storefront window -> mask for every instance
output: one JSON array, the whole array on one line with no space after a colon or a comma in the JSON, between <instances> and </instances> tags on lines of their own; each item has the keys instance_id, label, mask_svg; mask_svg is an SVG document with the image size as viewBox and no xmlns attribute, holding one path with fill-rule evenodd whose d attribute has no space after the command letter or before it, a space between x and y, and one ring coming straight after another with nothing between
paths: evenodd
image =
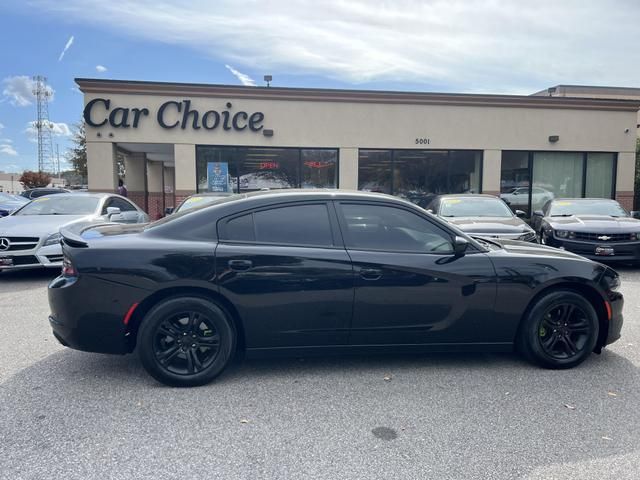
<instances>
[{"instance_id":1,"label":"storefront window","mask_svg":"<svg viewBox=\"0 0 640 480\"><path fill-rule=\"evenodd\" d=\"M337 164L338 154L337 150L307 149L301 149L301 183L302 188L337 188Z\"/></svg>"},{"instance_id":2,"label":"storefront window","mask_svg":"<svg viewBox=\"0 0 640 480\"><path fill-rule=\"evenodd\" d=\"M613 198L613 181L616 172L615 155L611 153L563 152L533 152L505 151L502 155L501 180L501 196L513 210L519 209L525 211L528 217L532 211L541 210L546 202L554 198L575 198L588 197ZM530 171L533 178L530 183Z\"/></svg>"},{"instance_id":3,"label":"storefront window","mask_svg":"<svg viewBox=\"0 0 640 480\"><path fill-rule=\"evenodd\" d=\"M435 195L447 193L476 193L480 191L481 152L477 151L398 150L359 150L358 189L393 194L425 207Z\"/></svg>"},{"instance_id":4,"label":"storefront window","mask_svg":"<svg viewBox=\"0 0 640 480\"><path fill-rule=\"evenodd\" d=\"M594 198L613 198L613 176L615 169L615 161L613 153L590 153L587 155L586 178L585 197Z\"/></svg>"},{"instance_id":5,"label":"storefront window","mask_svg":"<svg viewBox=\"0 0 640 480\"><path fill-rule=\"evenodd\" d=\"M268 189L310 188L337 188L337 171L338 151L334 149L263 148L198 146L196 153L196 170L198 182L198 192L216 191L247 192Z\"/></svg>"},{"instance_id":6,"label":"storefront window","mask_svg":"<svg viewBox=\"0 0 640 480\"><path fill-rule=\"evenodd\" d=\"M500 197L508 204L513 211L518 210L525 211L528 217L530 215L529 210L530 172L529 165L529 152L512 152L504 151L502 156L501 169Z\"/></svg>"},{"instance_id":7,"label":"storefront window","mask_svg":"<svg viewBox=\"0 0 640 480\"><path fill-rule=\"evenodd\" d=\"M583 173L583 153L558 152L534 152L533 157L533 190L536 194L531 196L531 211L541 210L547 201L557 197L562 198L571 198L582 197Z\"/></svg>"},{"instance_id":8,"label":"storefront window","mask_svg":"<svg viewBox=\"0 0 640 480\"><path fill-rule=\"evenodd\" d=\"M382 193L391 194L392 174L392 154L391 150L359 150L358 178L358 189L368 191Z\"/></svg>"}]
</instances>

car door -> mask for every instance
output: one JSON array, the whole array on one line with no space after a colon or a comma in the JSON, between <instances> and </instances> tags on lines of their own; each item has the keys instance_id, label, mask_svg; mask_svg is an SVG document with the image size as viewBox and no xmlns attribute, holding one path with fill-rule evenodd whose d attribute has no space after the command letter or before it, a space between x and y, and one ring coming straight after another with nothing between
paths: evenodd
<instances>
[{"instance_id":1,"label":"car door","mask_svg":"<svg viewBox=\"0 0 640 480\"><path fill-rule=\"evenodd\" d=\"M313 346L346 344L353 303L353 275L351 262L339 235L335 213L325 201L279 205L244 213L223 219L218 222L219 243L216 249L216 277L221 293L233 303L243 321L247 348Z\"/></svg>"},{"instance_id":2,"label":"car door","mask_svg":"<svg viewBox=\"0 0 640 480\"><path fill-rule=\"evenodd\" d=\"M354 265L354 309L350 345L383 344L433 344L489 342L494 340L495 321L492 313L496 294L495 271L489 258L481 249L471 244L466 254L459 256L453 255L453 240L456 234L414 208L389 204L337 201L338 215L348 253Z\"/></svg>"}]
</instances>

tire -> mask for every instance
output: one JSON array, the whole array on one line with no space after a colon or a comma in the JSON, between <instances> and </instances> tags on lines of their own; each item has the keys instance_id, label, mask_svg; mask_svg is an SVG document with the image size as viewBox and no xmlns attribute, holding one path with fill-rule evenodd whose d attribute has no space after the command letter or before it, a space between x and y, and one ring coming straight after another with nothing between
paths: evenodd
<instances>
[{"instance_id":1,"label":"tire","mask_svg":"<svg viewBox=\"0 0 640 480\"><path fill-rule=\"evenodd\" d=\"M222 307L204 298L191 296L169 298L153 307L145 316L140 327L137 340L137 347L141 361L145 369L153 378L166 385L178 387L189 387L207 384L222 373L232 358L236 347L236 332L230 316Z\"/></svg>"},{"instance_id":2,"label":"tire","mask_svg":"<svg viewBox=\"0 0 640 480\"><path fill-rule=\"evenodd\" d=\"M536 300L529 310L520 327L516 341L517 348L529 361L545 368L556 369L564 369L571 368L580 364L589 356L594 349L599 335L599 321L595 310L591 304L585 297L574 291L568 290L557 290L548 293Z\"/></svg>"}]
</instances>

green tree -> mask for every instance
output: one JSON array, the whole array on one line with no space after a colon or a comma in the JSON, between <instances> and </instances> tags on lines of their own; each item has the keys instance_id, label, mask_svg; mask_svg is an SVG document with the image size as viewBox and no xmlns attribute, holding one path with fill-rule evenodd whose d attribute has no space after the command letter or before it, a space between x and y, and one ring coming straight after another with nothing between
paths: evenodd
<instances>
[{"instance_id":1,"label":"green tree","mask_svg":"<svg viewBox=\"0 0 640 480\"><path fill-rule=\"evenodd\" d=\"M68 150L67 157L72 166L74 172L82 177L84 183L86 183L87 173L86 135L84 119L74 125L74 130L72 139L73 147Z\"/></svg>"}]
</instances>

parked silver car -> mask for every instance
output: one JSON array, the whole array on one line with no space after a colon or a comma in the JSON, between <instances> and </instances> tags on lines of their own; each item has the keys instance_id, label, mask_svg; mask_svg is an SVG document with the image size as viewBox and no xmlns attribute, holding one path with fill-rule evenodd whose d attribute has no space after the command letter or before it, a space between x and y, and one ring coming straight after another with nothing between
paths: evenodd
<instances>
[{"instance_id":1,"label":"parked silver car","mask_svg":"<svg viewBox=\"0 0 640 480\"><path fill-rule=\"evenodd\" d=\"M63 227L78 232L92 225L108 223L145 223L149 221L148 215L127 199L116 194L100 193L64 193L36 198L10 215L0 219L0 271L19 269L50 267L62 267L62 254L59 230Z\"/></svg>"}]
</instances>

